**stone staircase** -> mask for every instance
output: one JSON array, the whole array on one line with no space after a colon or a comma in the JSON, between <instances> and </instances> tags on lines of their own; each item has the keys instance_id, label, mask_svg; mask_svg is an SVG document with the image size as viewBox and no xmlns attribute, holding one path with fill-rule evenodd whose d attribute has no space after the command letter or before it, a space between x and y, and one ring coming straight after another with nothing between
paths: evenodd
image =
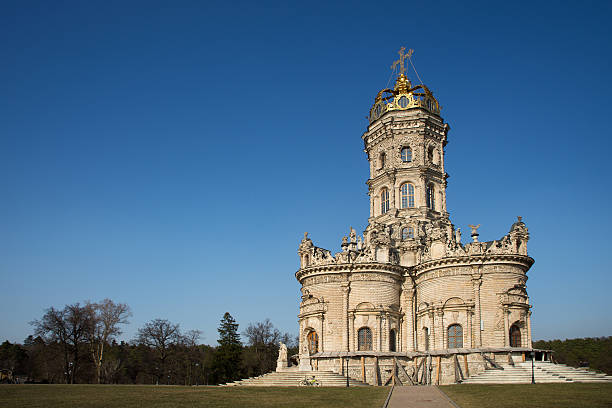
<instances>
[{"instance_id":1,"label":"stone staircase","mask_svg":"<svg viewBox=\"0 0 612 408\"><path fill-rule=\"evenodd\" d=\"M534 362L534 377L536 383L556 383L579 382L612 382L612 376L610 376L581 368L576 368L561 364L555 364L548 362L538 362ZM509 364L502 364L504 370L494 369L488 369L483 372L466 379L461 383L466 384L495 384L518 383L531 383L531 361L517 363L513 366Z\"/></svg>"},{"instance_id":2,"label":"stone staircase","mask_svg":"<svg viewBox=\"0 0 612 408\"><path fill-rule=\"evenodd\" d=\"M314 376L321 386L328 387L346 387L346 377L330 371L286 371L284 372L273 372L258 376L221 385L224 386L299 386L300 382L305 378L310 378ZM349 386L369 386L366 383L349 378Z\"/></svg>"}]
</instances>

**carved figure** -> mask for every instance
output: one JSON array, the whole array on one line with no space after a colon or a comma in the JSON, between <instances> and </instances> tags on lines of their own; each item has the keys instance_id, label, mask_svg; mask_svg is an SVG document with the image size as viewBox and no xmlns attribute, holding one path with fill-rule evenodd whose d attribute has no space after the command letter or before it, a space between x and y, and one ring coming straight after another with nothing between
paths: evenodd
<instances>
[{"instance_id":1,"label":"carved figure","mask_svg":"<svg viewBox=\"0 0 612 408\"><path fill-rule=\"evenodd\" d=\"M287 362L288 360L288 355L287 347L283 342L279 342L280 347L279 348L279 355L277 361L280 362Z\"/></svg>"},{"instance_id":2,"label":"carved figure","mask_svg":"<svg viewBox=\"0 0 612 408\"><path fill-rule=\"evenodd\" d=\"M458 228L457 229L455 232L455 240L458 245L462 244L461 243L461 230L462 229Z\"/></svg>"},{"instance_id":3,"label":"carved figure","mask_svg":"<svg viewBox=\"0 0 612 408\"><path fill-rule=\"evenodd\" d=\"M352 243L356 242L356 237L357 239L356 232L351 226L350 229L350 242Z\"/></svg>"}]
</instances>

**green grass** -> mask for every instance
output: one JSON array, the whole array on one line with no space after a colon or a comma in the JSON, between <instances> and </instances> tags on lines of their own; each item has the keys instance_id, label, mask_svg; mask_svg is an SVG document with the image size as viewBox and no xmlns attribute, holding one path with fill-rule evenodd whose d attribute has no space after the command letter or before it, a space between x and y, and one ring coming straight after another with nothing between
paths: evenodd
<instances>
[{"instance_id":1,"label":"green grass","mask_svg":"<svg viewBox=\"0 0 612 408\"><path fill-rule=\"evenodd\" d=\"M499 408L575 408L586 407L591 408L612 407L612 383L571 383L567 384L485 385L451 385L438 387L458 405L462 408L492 407Z\"/></svg>"},{"instance_id":2,"label":"green grass","mask_svg":"<svg viewBox=\"0 0 612 408\"><path fill-rule=\"evenodd\" d=\"M331 408L351 407L360 408L377 408L382 406L389 391L389 387L355 387L345 388L331 387L327 388L323 387L304 388L300 387L207 387L107 385L0 385L0 407L5 408L19 407L24 408L92 408L109 407L132 408L163 408L196 407L219 408L232 407L254 407Z\"/></svg>"}]
</instances>

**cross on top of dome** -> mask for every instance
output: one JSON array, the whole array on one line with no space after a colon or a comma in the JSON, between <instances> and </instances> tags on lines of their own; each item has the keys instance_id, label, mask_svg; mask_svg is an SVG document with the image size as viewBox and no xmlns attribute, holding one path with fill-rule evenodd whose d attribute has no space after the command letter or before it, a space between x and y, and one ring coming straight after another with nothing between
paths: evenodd
<instances>
[{"instance_id":1,"label":"cross on top of dome","mask_svg":"<svg viewBox=\"0 0 612 408\"><path fill-rule=\"evenodd\" d=\"M437 115L440 115L440 105L431 92L424 84L413 86L411 82L406 75L406 68L405 63L407 59L415 69L411 61L414 50L410 49L406 54L405 47L401 47L398 53L400 58L392 63L391 68L394 73L398 69L399 73L395 85L393 89L386 88L380 91L376 96L374 104L370 110L369 120L371 124L387 112L391 111L404 110L419 108L426 110ZM415 74L418 75L415 70Z\"/></svg>"}]
</instances>

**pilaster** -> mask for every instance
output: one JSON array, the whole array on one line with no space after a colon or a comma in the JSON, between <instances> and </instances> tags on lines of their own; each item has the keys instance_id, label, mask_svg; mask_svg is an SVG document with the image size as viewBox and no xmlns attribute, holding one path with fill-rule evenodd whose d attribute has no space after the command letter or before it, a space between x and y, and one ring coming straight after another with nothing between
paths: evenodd
<instances>
[{"instance_id":1,"label":"pilaster","mask_svg":"<svg viewBox=\"0 0 612 408\"><path fill-rule=\"evenodd\" d=\"M341 283L341 287L343 296L343 310L342 325L343 323L342 330L342 342L344 351L349 351L349 338L348 315L349 296L350 290L350 282Z\"/></svg>"},{"instance_id":2,"label":"pilaster","mask_svg":"<svg viewBox=\"0 0 612 408\"><path fill-rule=\"evenodd\" d=\"M476 265L478 266L473 266L472 276L473 290L475 302L475 334L475 347L481 347L482 343L482 328L483 328L481 312L481 305L480 288L482 284L482 274L480 271L480 265Z\"/></svg>"}]
</instances>

